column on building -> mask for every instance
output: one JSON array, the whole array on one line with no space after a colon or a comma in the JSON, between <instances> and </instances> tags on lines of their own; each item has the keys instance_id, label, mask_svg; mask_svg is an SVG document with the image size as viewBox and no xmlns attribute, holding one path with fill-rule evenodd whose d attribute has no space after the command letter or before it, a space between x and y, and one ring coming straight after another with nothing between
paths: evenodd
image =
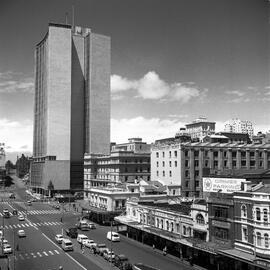
<instances>
[{"instance_id":1,"label":"column on building","mask_svg":"<svg viewBox=\"0 0 270 270\"><path fill-rule=\"evenodd\" d=\"M195 190L195 177L194 162L194 149L190 149L189 151L190 155L189 154L190 158L190 189L191 189L193 193L192 192L193 197L195 194L193 194Z\"/></svg>"},{"instance_id":2,"label":"column on building","mask_svg":"<svg viewBox=\"0 0 270 270\"><path fill-rule=\"evenodd\" d=\"M232 162L232 150L230 147L228 150L228 167L231 171L233 169Z\"/></svg>"},{"instance_id":3,"label":"column on building","mask_svg":"<svg viewBox=\"0 0 270 270\"><path fill-rule=\"evenodd\" d=\"M236 168L239 169L241 168L241 149L237 149L236 158Z\"/></svg>"},{"instance_id":4,"label":"column on building","mask_svg":"<svg viewBox=\"0 0 270 270\"><path fill-rule=\"evenodd\" d=\"M267 154L268 156L267 149L264 149L263 152L263 166L265 170L269 168L266 167L268 167Z\"/></svg>"},{"instance_id":5,"label":"column on building","mask_svg":"<svg viewBox=\"0 0 270 270\"><path fill-rule=\"evenodd\" d=\"M214 168L214 160L213 149L209 149L209 153L210 161L209 159L210 165L209 163L210 169L211 170L215 169Z\"/></svg>"},{"instance_id":6,"label":"column on building","mask_svg":"<svg viewBox=\"0 0 270 270\"><path fill-rule=\"evenodd\" d=\"M246 149L246 168L249 169L250 169L250 149Z\"/></svg>"},{"instance_id":7,"label":"column on building","mask_svg":"<svg viewBox=\"0 0 270 270\"><path fill-rule=\"evenodd\" d=\"M185 148L183 147L181 147L180 152L180 160L178 165L180 170L181 170L181 186L184 187L185 185L186 178L185 177Z\"/></svg>"},{"instance_id":8,"label":"column on building","mask_svg":"<svg viewBox=\"0 0 270 270\"><path fill-rule=\"evenodd\" d=\"M258 169L259 167L259 149L255 149L255 169Z\"/></svg>"},{"instance_id":9,"label":"column on building","mask_svg":"<svg viewBox=\"0 0 270 270\"><path fill-rule=\"evenodd\" d=\"M223 171L224 164L223 149L218 149L218 169L219 171Z\"/></svg>"}]
</instances>

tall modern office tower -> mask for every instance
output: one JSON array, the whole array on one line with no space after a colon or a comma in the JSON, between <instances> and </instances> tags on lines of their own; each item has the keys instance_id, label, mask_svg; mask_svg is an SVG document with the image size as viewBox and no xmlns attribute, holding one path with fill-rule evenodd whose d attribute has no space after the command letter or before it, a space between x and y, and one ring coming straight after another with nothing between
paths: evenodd
<instances>
[{"instance_id":1,"label":"tall modern office tower","mask_svg":"<svg viewBox=\"0 0 270 270\"><path fill-rule=\"evenodd\" d=\"M56 191L71 190L83 190L83 163L84 153L110 154L110 38L99 34L92 33L90 29L74 26L50 23L47 33L41 42L36 45L35 54L35 89L33 159L31 166L31 186L39 192L43 190L47 191L51 189Z\"/></svg>"}]
</instances>

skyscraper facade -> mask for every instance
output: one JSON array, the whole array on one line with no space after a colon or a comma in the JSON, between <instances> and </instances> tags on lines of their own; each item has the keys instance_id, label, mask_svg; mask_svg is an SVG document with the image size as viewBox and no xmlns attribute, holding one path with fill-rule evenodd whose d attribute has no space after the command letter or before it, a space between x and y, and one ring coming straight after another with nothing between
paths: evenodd
<instances>
[{"instance_id":1,"label":"skyscraper facade","mask_svg":"<svg viewBox=\"0 0 270 270\"><path fill-rule=\"evenodd\" d=\"M235 118L237 119L232 119L225 122L224 129L225 132L242 133L247 133L249 136L251 140L254 134L254 131L253 126L251 122L247 120L242 120Z\"/></svg>"},{"instance_id":2,"label":"skyscraper facade","mask_svg":"<svg viewBox=\"0 0 270 270\"><path fill-rule=\"evenodd\" d=\"M31 166L31 187L40 190L48 190L48 187L57 191L68 190L83 190L83 163L84 153L109 154L110 150L110 38L99 34L92 33L90 29L77 26L50 23L47 33L41 42L36 45L35 54L35 87L34 120L33 159Z\"/></svg>"}]
</instances>

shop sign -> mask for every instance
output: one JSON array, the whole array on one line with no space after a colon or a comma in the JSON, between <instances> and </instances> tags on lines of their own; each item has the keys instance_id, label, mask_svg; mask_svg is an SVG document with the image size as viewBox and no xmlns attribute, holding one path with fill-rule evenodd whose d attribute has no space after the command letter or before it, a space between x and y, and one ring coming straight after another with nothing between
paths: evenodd
<instances>
[{"instance_id":1,"label":"shop sign","mask_svg":"<svg viewBox=\"0 0 270 270\"><path fill-rule=\"evenodd\" d=\"M229 178L205 178L204 176L203 181L203 191L206 192L219 192L219 191L223 193L231 193L242 190L241 189L242 183L243 182L247 181L245 179Z\"/></svg>"},{"instance_id":2,"label":"shop sign","mask_svg":"<svg viewBox=\"0 0 270 270\"><path fill-rule=\"evenodd\" d=\"M258 259L254 260L254 263L259 266L263 267L267 269L270 269L270 261L260 260L261 259Z\"/></svg>"}]
</instances>

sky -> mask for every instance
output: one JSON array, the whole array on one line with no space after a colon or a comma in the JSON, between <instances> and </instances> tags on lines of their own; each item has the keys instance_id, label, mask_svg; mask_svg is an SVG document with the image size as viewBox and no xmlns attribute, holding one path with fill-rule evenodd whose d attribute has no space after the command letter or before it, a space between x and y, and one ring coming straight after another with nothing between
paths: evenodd
<instances>
[{"instance_id":1,"label":"sky","mask_svg":"<svg viewBox=\"0 0 270 270\"><path fill-rule=\"evenodd\" d=\"M49 22L64 23L66 12L70 24L73 4L75 12L75 24L91 28L92 32L111 36L111 141L122 143L131 137L140 137L149 144L157 139L174 136L178 129L200 116L205 116L211 121L216 121L216 131L223 131L224 122L232 118L252 121L256 131L269 131L270 124L269 37L269 18L268 1L260 0L111 0L0 0L0 142L6 143L6 150L11 158L22 152L31 154L33 135L34 64L34 47L46 34Z\"/></svg>"}]
</instances>

